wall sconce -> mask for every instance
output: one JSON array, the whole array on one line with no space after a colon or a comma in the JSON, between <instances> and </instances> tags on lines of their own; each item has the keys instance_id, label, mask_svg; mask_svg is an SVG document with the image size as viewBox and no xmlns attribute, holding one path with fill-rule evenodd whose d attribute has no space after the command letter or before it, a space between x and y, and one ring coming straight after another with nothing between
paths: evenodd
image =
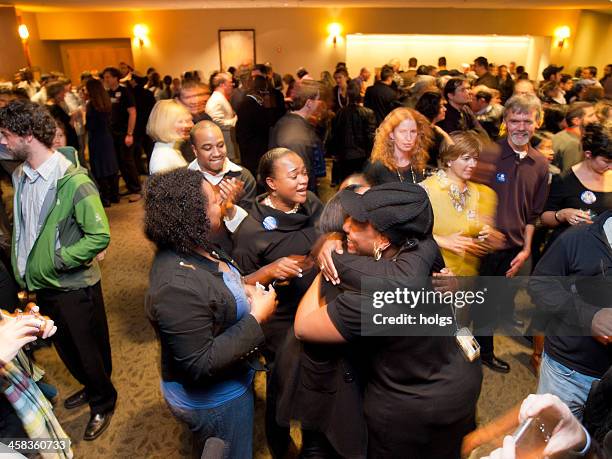
<instances>
[{"instance_id":1,"label":"wall sconce","mask_svg":"<svg viewBox=\"0 0 612 459\"><path fill-rule=\"evenodd\" d=\"M327 29L329 34L329 38L330 38L334 48L336 48L337 43L341 38L341 34L342 28L341 24L337 23L332 23L328 25Z\"/></svg>"},{"instance_id":2,"label":"wall sconce","mask_svg":"<svg viewBox=\"0 0 612 459\"><path fill-rule=\"evenodd\" d=\"M29 30L25 24L20 24L18 27L18 34L21 39L28 67L32 67L28 40L29 38Z\"/></svg>"},{"instance_id":3,"label":"wall sconce","mask_svg":"<svg viewBox=\"0 0 612 459\"><path fill-rule=\"evenodd\" d=\"M134 38L133 40L134 46L140 47L140 48L144 47L148 47L150 45L150 41L148 37L149 31L148 25L140 24L136 24L133 29Z\"/></svg>"},{"instance_id":4,"label":"wall sconce","mask_svg":"<svg viewBox=\"0 0 612 459\"><path fill-rule=\"evenodd\" d=\"M561 49L563 48L566 42L566 41L570 36L570 30L568 26L564 26L557 28L554 32L554 36L557 43L557 47Z\"/></svg>"},{"instance_id":5,"label":"wall sconce","mask_svg":"<svg viewBox=\"0 0 612 459\"><path fill-rule=\"evenodd\" d=\"M21 24L18 28L18 32L21 39L24 41L28 40L29 36L29 32L27 27L25 24Z\"/></svg>"}]
</instances>

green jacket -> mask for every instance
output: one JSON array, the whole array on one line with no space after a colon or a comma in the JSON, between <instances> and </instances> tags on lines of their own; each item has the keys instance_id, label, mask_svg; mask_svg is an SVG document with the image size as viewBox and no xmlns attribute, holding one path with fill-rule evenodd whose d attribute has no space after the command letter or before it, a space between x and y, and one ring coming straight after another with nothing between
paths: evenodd
<instances>
[{"instance_id":1,"label":"green jacket","mask_svg":"<svg viewBox=\"0 0 612 459\"><path fill-rule=\"evenodd\" d=\"M94 285L101 279L99 266L95 256L106 248L110 241L110 231L108 221L96 187L83 168L70 166L62 178L58 180L55 188L50 189L42 207L41 216L44 220L40 232L28 257L24 277L20 276L17 261L17 250L20 233L21 223L19 218L21 206L20 200L24 182L24 173L21 165L13 173L15 196L13 238L11 255L14 274L21 287L33 291L46 288L67 291ZM51 192L56 196L48 196Z\"/></svg>"}]
</instances>

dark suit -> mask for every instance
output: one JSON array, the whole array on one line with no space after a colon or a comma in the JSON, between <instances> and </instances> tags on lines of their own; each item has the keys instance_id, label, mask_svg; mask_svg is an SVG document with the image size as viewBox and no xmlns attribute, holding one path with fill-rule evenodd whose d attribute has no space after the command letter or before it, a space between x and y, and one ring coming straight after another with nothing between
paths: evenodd
<instances>
[{"instance_id":1,"label":"dark suit","mask_svg":"<svg viewBox=\"0 0 612 459\"><path fill-rule=\"evenodd\" d=\"M476 81L476 86L481 85L487 86L488 87L492 89L499 89L499 83L496 77L491 74L490 72L486 72L483 76L479 77Z\"/></svg>"},{"instance_id":2,"label":"dark suit","mask_svg":"<svg viewBox=\"0 0 612 459\"><path fill-rule=\"evenodd\" d=\"M374 111L376 119L376 124L379 125L384 119L395 107L395 103L399 97L398 93L391 86L378 81L372 86L367 88L365 95L364 103L365 107L369 108Z\"/></svg>"}]
</instances>

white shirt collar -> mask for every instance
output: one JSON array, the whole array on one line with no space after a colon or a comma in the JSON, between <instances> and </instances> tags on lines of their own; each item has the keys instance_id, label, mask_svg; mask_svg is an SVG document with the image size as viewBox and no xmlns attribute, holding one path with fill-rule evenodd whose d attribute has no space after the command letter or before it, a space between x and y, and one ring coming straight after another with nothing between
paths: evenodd
<instances>
[{"instance_id":1,"label":"white shirt collar","mask_svg":"<svg viewBox=\"0 0 612 459\"><path fill-rule=\"evenodd\" d=\"M226 157L222 170L217 174L212 174L208 171L202 170L199 164L196 159L189 164L188 169L193 170L200 171L204 176L207 181L214 185L218 185L223 179L225 175L229 172L242 172L242 167L236 164L231 161Z\"/></svg>"},{"instance_id":2,"label":"white shirt collar","mask_svg":"<svg viewBox=\"0 0 612 459\"><path fill-rule=\"evenodd\" d=\"M528 150L522 151L518 151L513 149L514 153L518 154L521 160L525 158L527 156Z\"/></svg>"}]
</instances>

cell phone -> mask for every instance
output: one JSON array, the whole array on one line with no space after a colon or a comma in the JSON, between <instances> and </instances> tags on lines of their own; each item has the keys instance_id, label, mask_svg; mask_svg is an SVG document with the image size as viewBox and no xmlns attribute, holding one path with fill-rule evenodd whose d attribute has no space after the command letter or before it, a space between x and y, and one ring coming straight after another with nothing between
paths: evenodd
<instances>
[{"instance_id":1,"label":"cell phone","mask_svg":"<svg viewBox=\"0 0 612 459\"><path fill-rule=\"evenodd\" d=\"M515 441L516 459L539 459L543 457L543 452L551 436L554 426L550 426L543 417L538 416L529 418L522 422L513 435Z\"/></svg>"}]
</instances>

